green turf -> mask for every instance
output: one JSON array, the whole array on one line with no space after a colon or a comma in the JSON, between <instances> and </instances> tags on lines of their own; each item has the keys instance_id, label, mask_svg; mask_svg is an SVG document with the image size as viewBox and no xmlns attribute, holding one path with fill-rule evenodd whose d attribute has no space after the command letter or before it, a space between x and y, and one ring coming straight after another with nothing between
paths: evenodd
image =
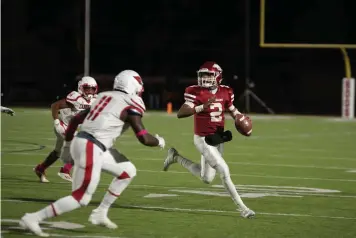
<instances>
[{"instance_id":1,"label":"green turf","mask_svg":"<svg viewBox=\"0 0 356 238\"><path fill-rule=\"evenodd\" d=\"M212 185L207 185L191 175L178 165L173 165L169 172L161 172L166 150L141 146L130 131L116 143L116 147L132 160L138 169L138 174L134 181L117 201L109 214L110 218L120 226L117 230L111 230L91 225L87 220L91 210L98 204L111 180L109 175L103 174L99 188L89 206L50 220L54 222L64 221L84 225L85 228L67 230L52 228L47 232L65 237L124 237L128 238L151 237L183 238L260 237L356 237L356 174L347 171L356 169L356 121L344 122L322 117L271 117L252 116L254 128L253 135L249 138L243 137L234 131L234 140L225 145L225 158L229 165L233 180L243 196L266 195L262 197L252 198L242 197L246 204L256 212L256 219L245 220L239 216L232 201L220 186L220 179L217 175ZM38 163L52 150L55 141L52 129L52 122L49 110L15 108L17 116L11 117L3 114L1 118L2 139L1 210L2 227L3 237L30 237L18 228L18 224L5 219L19 220L25 212L34 212L55 200L70 193L71 185L59 178L56 174L61 164L59 160L48 172L49 184L40 184L31 169ZM175 117L149 111L143 121L150 132L157 133L165 138L168 146L174 145L182 154L196 161L200 158L194 146L192 133L193 123L192 119L179 120ZM147 194L175 194L179 196L155 198L146 198ZM227 129L234 130L232 120L227 120ZM210 195L202 194L210 191Z\"/></svg>"}]
</instances>

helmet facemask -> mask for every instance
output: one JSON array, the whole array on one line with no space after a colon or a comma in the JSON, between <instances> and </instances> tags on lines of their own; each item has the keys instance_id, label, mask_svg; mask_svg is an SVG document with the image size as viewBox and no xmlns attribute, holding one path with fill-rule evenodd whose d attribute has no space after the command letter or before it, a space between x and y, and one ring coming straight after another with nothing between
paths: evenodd
<instances>
[{"instance_id":1,"label":"helmet facemask","mask_svg":"<svg viewBox=\"0 0 356 238\"><path fill-rule=\"evenodd\" d=\"M85 85L81 85L80 89L80 93L82 94L85 99L89 100L93 98L97 91L97 87L96 85L92 85L84 84Z\"/></svg>"},{"instance_id":2,"label":"helmet facemask","mask_svg":"<svg viewBox=\"0 0 356 238\"><path fill-rule=\"evenodd\" d=\"M218 85L216 79L217 75L218 76L216 72L212 71L204 70L199 70L198 73L198 85L205 88L213 89L217 87Z\"/></svg>"}]
</instances>

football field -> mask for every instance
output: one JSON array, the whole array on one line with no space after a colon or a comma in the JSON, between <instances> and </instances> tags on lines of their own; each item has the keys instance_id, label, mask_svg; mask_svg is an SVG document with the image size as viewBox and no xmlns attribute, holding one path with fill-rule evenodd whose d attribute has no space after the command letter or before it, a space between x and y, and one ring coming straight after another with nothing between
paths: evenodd
<instances>
[{"instance_id":1,"label":"football field","mask_svg":"<svg viewBox=\"0 0 356 238\"><path fill-rule=\"evenodd\" d=\"M252 136L248 138L239 135L230 119L226 123L226 128L233 132L234 139L225 145L224 157L229 166L233 181L247 206L256 212L255 219L243 219L235 209L235 205L222 187L218 174L211 185L205 184L177 164L171 166L169 172L162 172L162 166L169 146L174 146L183 156L199 162L200 157L193 143L193 122L192 118L178 120L175 116L157 112L149 112L144 117L144 123L149 132L163 136L167 144L165 150L142 146L137 140L131 130L117 141L116 148L127 156L137 167L138 173L132 184L123 193L109 212L109 218L120 226L115 231L95 226L88 222L88 215L99 203L112 179L108 174L102 174L100 185L89 206L47 221L43 226L52 237L120 238L183 238L304 237L333 237L356 237L356 121L345 121L323 117L272 116L252 115L253 129ZM70 194L72 185L56 175L63 162L59 161L46 171L50 183L41 184L32 170L34 166L42 161L53 148L55 141L50 109L31 109L15 108L16 116L12 117L2 114L1 119L1 227L2 237L32 237L29 233L19 228L18 221L24 213L36 211L63 196Z\"/></svg>"}]
</instances>

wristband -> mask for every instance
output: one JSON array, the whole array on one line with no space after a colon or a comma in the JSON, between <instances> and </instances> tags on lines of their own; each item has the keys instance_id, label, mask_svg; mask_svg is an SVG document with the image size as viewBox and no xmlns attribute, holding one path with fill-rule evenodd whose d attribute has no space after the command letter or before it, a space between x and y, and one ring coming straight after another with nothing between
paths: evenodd
<instances>
[{"instance_id":1,"label":"wristband","mask_svg":"<svg viewBox=\"0 0 356 238\"><path fill-rule=\"evenodd\" d=\"M148 133L147 130L143 129L145 130L142 130L137 133L136 134L137 138L138 137L142 136Z\"/></svg>"},{"instance_id":2,"label":"wristband","mask_svg":"<svg viewBox=\"0 0 356 238\"><path fill-rule=\"evenodd\" d=\"M204 105L203 104L198 106L197 106L194 108L196 113L199 113L203 111L204 109Z\"/></svg>"}]
</instances>

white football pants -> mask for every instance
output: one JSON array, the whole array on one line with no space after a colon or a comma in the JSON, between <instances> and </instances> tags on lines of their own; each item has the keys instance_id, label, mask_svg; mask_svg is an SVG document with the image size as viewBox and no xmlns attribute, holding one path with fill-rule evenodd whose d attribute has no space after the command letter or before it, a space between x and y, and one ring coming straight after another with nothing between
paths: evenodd
<instances>
[{"instance_id":1,"label":"white football pants","mask_svg":"<svg viewBox=\"0 0 356 238\"><path fill-rule=\"evenodd\" d=\"M116 162L111 153L107 150L104 152L96 145L87 139L75 137L71 144L70 151L74 161L74 165L72 189L72 197L84 206L88 205L100 181L101 171L104 171L120 179L133 178L136 174L136 168L130 161L120 162Z\"/></svg>"},{"instance_id":2,"label":"white football pants","mask_svg":"<svg viewBox=\"0 0 356 238\"><path fill-rule=\"evenodd\" d=\"M223 144L220 144L216 146L212 146L208 145L205 141L205 137L194 135L194 143L197 149L201 154L201 179L206 183L211 183L213 180L216 174L216 169L217 165L219 165L223 168L225 169L225 175L229 175L229 170L227 165L225 161L222 156L223 152Z\"/></svg>"}]
</instances>

